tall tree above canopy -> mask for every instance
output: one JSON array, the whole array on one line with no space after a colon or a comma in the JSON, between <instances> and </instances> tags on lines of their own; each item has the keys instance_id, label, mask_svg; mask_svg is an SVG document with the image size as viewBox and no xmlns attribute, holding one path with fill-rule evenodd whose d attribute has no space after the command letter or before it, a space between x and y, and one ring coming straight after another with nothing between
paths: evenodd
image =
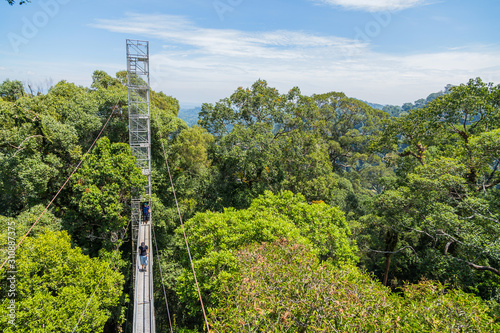
<instances>
[{"instance_id":1,"label":"tall tree above canopy","mask_svg":"<svg viewBox=\"0 0 500 333\"><path fill-rule=\"evenodd\" d=\"M0 98L1 98L7 101L15 101L21 97L25 94L23 85L21 81L16 80L12 81L8 79L6 79L0 86Z\"/></svg>"},{"instance_id":2,"label":"tall tree above canopy","mask_svg":"<svg viewBox=\"0 0 500 333\"><path fill-rule=\"evenodd\" d=\"M260 80L247 89L240 87L228 98L223 99L214 105L204 104L200 113L199 124L216 137L213 151L213 160L219 168L223 193L229 193L230 202L226 202L225 206L243 207L249 204L249 200L269 189L273 191L288 190L304 194L308 200L332 201L339 176L333 173L351 169L357 170L366 165L379 163L379 159L368 151L368 137L381 128L382 121L389 116L384 112L375 110L360 101L348 98L342 93L332 93L310 97L302 95L298 88L294 88L285 94L281 94L274 88L268 86L266 81Z\"/></svg>"},{"instance_id":3,"label":"tall tree above canopy","mask_svg":"<svg viewBox=\"0 0 500 333\"><path fill-rule=\"evenodd\" d=\"M369 151L370 138L381 130L383 124L388 118L388 114L383 111L374 109L365 103L356 99L347 97L344 93L332 92L325 94L313 95L312 98L317 107L317 112L315 112L315 128L328 143L329 158L336 171L348 168L352 168L356 169L359 161L369 161L372 157Z\"/></svg>"},{"instance_id":4,"label":"tall tree above canopy","mask_svg":"<svg viewBox=\"0 0 500 333\"><path fill-rule=\"evenodd\" d=\"M218 139L230 133L233 128L238 125L245 127L249 127L257 123L263 123L271 125L276 121L275 117L279 112L279 108L283 105L277 90L268 86L266 81L262 80L258 80L249 88L245 89L240 87L228 98L222 99L214 105L210 104L203 104L199 117L199 124L207 130Z\"/></svg>"},{"instance_id":5,"label":"tall tree above canopy","mask_svg":"<svg viewBox=\"0 0 500 333\"><path fill-rule=\"evenodd\" d=\"M498 154L491 150L495 135L491 136L492 131L500 127L500 85L494 87L492 83L487 84L479 78L470 80L467 84L451 87L449 93L437 98L423 108L413 110L407 115L393 120L387 127L384 133L374 143L379 149L397 154L401 158L411 157L417 160L420 165L424 165L426 161L428 148L432 146L436 154L457 158L468 167L469 171L467 177L469 184L479 190L484 187L488 188L498 185ZM477 158L483 156L489 153L491 158ZM482 144L485 140L491 144ZM490 163L487 165L481 164L481 162ZM401 164L406 163L403 159Z\"/></svg>"}]
</instances>

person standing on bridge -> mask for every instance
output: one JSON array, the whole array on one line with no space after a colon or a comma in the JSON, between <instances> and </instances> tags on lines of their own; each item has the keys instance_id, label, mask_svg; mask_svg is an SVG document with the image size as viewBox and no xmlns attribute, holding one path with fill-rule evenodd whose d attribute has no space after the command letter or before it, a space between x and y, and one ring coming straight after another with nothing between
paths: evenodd
<instances>
[{"instance_id":1,"label":"person standing on bridge","mask_svg":"<svg viewBox=\"0 0 500 333\"><path fill-rule=\"evenodd\" d=\"M143 205L142 210L143 215L142 213L143 220L142 218L143 223L148 223L150 216L150 212L151 214L150 208L147 202L146 201Z\"/></svg>"},{"instance_id":2,"label":"person standing on bridge","mask_svg":"<svg viewBox=\"0 0 500 333\"><path fill-rule=\"evenodd\" d=\"M148 259L149 251L148 246L145 245L145 242L141 242L141 246L139 246L140 264L141 262L142 270L146 272L147 272Z\"/></svg>"}]
</instances>

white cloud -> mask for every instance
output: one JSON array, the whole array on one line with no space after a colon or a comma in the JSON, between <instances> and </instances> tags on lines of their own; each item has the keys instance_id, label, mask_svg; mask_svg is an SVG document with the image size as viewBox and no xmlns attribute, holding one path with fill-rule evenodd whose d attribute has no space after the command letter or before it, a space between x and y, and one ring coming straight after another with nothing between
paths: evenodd
<instances>
[{"instance_id":1,"label":"white cloud","mask_svg":"<svg viewBox=\"0 0 500 333\"><path fill-rule=\"evenodd\" d=\"M277 31L258 33L245 32L228 29L210 29L197 27L192 23L181 17L169 15L145 15L129 14L126 19L118 20L103 19L90 26L114 32L143 35L158 38L175 45L179 45L183 47L194 47L197 54L247 58L250 54L254 58L269 58L273 59L280 58L287 59L299 56L295 50L303 48L322 48L327 47L347 49L357 52L366 47L364 43L334 36L317 36L301 32L285 31Z\"/></svg>"},{"instance_id":2,"label":"white cloud","mask_svg":"<svg viewBox=\"0 0 500 333\"><path fill-rule=\"evenodd\" d=\"M409 8L423 4L425 0L312 0L314 1L331 5L344 7L350 9L361 10L373 12L380 11L396 11L405 9Z\"/></svg>"},{"instance_id":3,"label":"white cloud","mask_svg":"<svg viewBox=\"0 0 500 333\"><path fill-rule=\"evenodd\" d=\"M455 84L467 82L470 78L480 76L486 81L500 82L500 50L489 47L463 47L443 52L395 56L371 50L369 44L340 37L319 35L296 31L247 32L227 29L208 29L199 27L182 17L159 15L131 15L121 20L99 20L93 27L117 32L138 35L142 38L151 38L154 43L165 42L160 52L153 52L151 58L151 80L153 89L160 90L179 99L182 104L208 102L214 102L229 95L239 86L249 86L259 78L267 80L270 85L284 92L294 86L299 86L304 94L309 94L333 91L343 91L349 96L379 103L400 104L418 99L440 90L448 83Z\"/></svg>"}]
</instances>

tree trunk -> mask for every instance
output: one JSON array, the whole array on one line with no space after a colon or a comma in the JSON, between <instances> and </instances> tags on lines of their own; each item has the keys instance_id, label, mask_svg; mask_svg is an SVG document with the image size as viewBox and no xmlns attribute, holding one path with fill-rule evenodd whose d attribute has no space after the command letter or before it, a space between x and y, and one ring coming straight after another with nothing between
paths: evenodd
<instances>
[{"instance_id":1,"label":"tree trunk","mask_svg":"<svg viewBox=\"0 0 500 333\"><path fill-rule=\"evenodd\" d=\"M389 229L386 233L385 237L386 255L386 265L384 274L384 278L383 285L386 286L390 269L391 260L397 245L398 241L398 233L393 230Z\"/></svg>"},{"instance_id":2,"label":"tree trunk","mask_svg":"<svg viewBox=\"0 0 500 333\"><path fill-rule=\"evenodd\" d=\"M390 266L392 254L386 254L386 263L384 275L383 284L385 286L387 286L387 282L390 269Z\"/></svg>"}]
</instances>

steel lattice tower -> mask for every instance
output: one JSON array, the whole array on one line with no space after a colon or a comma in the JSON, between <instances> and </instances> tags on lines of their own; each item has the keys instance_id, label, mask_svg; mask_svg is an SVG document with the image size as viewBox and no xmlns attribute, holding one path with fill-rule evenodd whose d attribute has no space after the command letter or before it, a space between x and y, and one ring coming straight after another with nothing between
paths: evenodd
<instances>
[{"instance_id":1,"label":"steel lattice tower","mask_svg":"<svg viewBox=\"0 0 500 333\"><path fill-rule=\"evenodd\" d=\"M150 201L151 193L151 146L150 123L150 89L149 66L149 42L145 41L131 40L127 39L127 75L128 97L129 129L129 143L132 153L137 159L136 164L148 178L148 184L142 193L136 193L132 200L132 222L133 230L132 239L135 240L140 221L140 203L146 201Z\"/></svg>"},{"instance_id":2,"label":"steel lattice tower","mask_svg":"<svg viewBox=\"0 0 500 333\"><path fill-rule=\"evenodd\" d=\"M138 256L137 250L140 242L144 241L151 250L151 239L150 224L141 224L141 203L148 202L151 208L151 158L150 93L149 60L149 41L130 40L126 39L127 55L127 76L128 98L129 130L129 143L132 153L136 158L136 165L148 179L148 183L144 189L133 189L131 202L132 248L133 275L134 291L134 333L155 332L154 308L152 286L153 255L150 249L149 273L139 273Z\"/></svg>"}]
</instances>

